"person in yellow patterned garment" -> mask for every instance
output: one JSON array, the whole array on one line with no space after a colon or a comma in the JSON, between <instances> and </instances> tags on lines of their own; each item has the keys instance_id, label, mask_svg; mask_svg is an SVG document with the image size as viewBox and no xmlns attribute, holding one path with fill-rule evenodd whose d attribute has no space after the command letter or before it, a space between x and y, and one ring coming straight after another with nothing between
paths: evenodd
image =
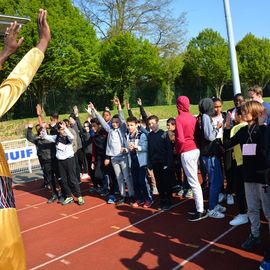
<instances>
[{"instance_id":1,"label":"person in yellow patterned garment","mask_svg":"<svg viewBox=\"0 0 270 270\"><path fill-rule=\"evenodd\" d=\"M0 270L25 270L26 268L25 254L16 211L14 197L12 189L12 178L1 142L0 144ZM0 117L8 111L15 103L31 82L41 63L44 57L44 54L51 38L50 28L47 22L47 11L40 8L37 21L39 34L39 41L36 47L31 49L22 59L13 70L8 77L0 86ZM0 67L8 59L11 54L15 53L22 43L23 41L23 37L17 41L17 37L20 26L15 21L6 30L4 40L4 49L0 53Z\"/></svg>"}]
</instances>

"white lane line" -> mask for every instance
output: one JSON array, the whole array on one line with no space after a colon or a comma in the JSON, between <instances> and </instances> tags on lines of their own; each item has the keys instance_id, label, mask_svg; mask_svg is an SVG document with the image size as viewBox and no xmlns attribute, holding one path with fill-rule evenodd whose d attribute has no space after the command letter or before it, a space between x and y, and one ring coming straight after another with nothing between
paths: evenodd
<instances>
[{"instance_id":1,"label":"white lane line","mask_svg":"<svg viewBox=\"0 0 270 270\"><path fill-rule=\"evenodd\" d=\"M34 267L29 270L34 270L39 269L43 267L56 261L58 261L66 257L82 250L86 248L96 244L121 232L126 230L143 222L153 218L167 211L165 211L161 210L163 211L158 211L151 215L147 217L129 225L110 234L104 236L98 239L80 247L76 249L74 249L60 256L41 264ZM172 208L174 208L188 201L189 201L189 199L185 199L185 200L178 203L172 206Z\"/></svg>"},{"instance_id":2,"label":"white lane line","mask_svg":"<svg viewBox=\"0 0 270 270\"><path fill-rule=\"evenodd\" d=\"M199 250L182 262L173 268L171 269L173 270L177 270L181 268L186 264L191 261L198 256L208 248L214 244L226 235L230 233L230 232L236 228L236 226L233 226L223 233L216 238L212 241Z\"/></svg>"},{"instance_id":3,"label":"white lane line","mask_svg":"<svg viewBox=\"0 0 270 270\"><path fill-rule=\"evenodd\" d=\"M74 214L67 215L57 219L51 221L28 229L21 232L21 234L28 233L26 232L32 231L39 228L52 224L57 222L77 215L88 211L99 207L108 204L106 203L103 203L96 205L92 207L88 208L78 212L72 213Z\"/></svg>"},{"instance_id":4,"label":"white lane line","mask_svg":"<svg viewBox=\"0 0 270 270\"><path fill-rule=\"evenodd\" d=\"M17 213L18 212L31 208L35 208L33 207L39 206L47 203L43 201L43 202L37 204L31 205L29 205L23 208L17 209Z\"/></svg>"}]
</instances>

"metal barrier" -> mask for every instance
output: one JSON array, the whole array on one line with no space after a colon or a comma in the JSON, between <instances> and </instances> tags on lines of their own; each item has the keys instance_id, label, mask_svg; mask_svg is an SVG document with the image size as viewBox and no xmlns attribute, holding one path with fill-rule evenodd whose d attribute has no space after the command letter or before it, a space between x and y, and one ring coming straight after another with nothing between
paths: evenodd
<instances>
[{"instance_id":1,"label":"metal barrier","mask_svg":"<svg viewBox=\"0 0 270 270\"><path fill-rule=\"evenodd\" d=\"M33 168L34 169L39 169L40 167L39 161L36 152L36 146L28 141L27 139L20 139L16 140L8 141L1 142L4 149L9 166L10 170L12 174L24 173L27 172L32 173Z\"/></svg>"}]
</instances>

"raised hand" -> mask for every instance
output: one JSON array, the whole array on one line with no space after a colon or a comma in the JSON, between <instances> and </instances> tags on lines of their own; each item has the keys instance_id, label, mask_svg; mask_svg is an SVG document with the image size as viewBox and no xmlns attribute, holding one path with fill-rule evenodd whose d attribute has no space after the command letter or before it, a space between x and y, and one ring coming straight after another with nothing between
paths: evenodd
<instances>
[{"instance_id":1,"label":"raised hand","mask_svg":"<svg viewBox=\"0 0 270 270\"><path fill-rule=\"evenodd\" d=\"M42 109L40 104L37 104L36 107L36 112L37 116L41 116L42 114Z\"/></svg>"},{"instance_id":2,"label":"raised hand","mask_svg":"<svg viewBox=\"0 0 270 270\"><path fill-rule=\"evenodd\" d=\"M37 48L38 48L44 53L46 49L48 46L49 42L51 39L51 35L50 28L47 22L47 11L43 9L41 9L40 8L39 13L37 20L38 29L39 37L39 43L37 44Z\"/></svg>"},{"instance_id":3,"label":"raised hand","mask_svg":"<svg viewBox=\"0 0 270 270\"><path fill-rule=\"evenodd\" d=\"M142 102L141 98L138 98L137 100L137 104L140 106L142 106Z\"/></svg>"},{"instance_id":4,"label":"raised hand","mask_svg":"<svg viewBox=\"0 0 270 270\"><path fill-rule=\"evenodd\" d=\"M9 27L6 29L4 37L4 50L6 50L9 54L10 55L16 52L16 51L21 45L24 39L23 37L21 38L17 41L17 38L21 25L19 24L15 21L16 22L11 23Z\"/></svg>"},{"instance_id":5,"label":"raised hand","mask_svg":"<svg viewBox=\"0 0 270 270\"><path fill-rule=\"evenodd\" d=\"M129 109L130 111L130 104L127 100L125 103L125 105L128 111Z\"/></svg>"},{"instance_id":6,"label":"raised hand","mask_svg":"<svg viewBox=\"0 0 270 270\"><path fill-rule=\"evenodd\" d=\"M91 112L91 110L95 111L95 108L93 103L91 102L89 102L88 106L88 110L90 110Z\"/></svg>"},{"instance_id":7,"label":"raised hand","mask_svg":"<svg viewBox=\"0 0 270 270\"><path fill-rule=\"evenodd\" d=\"M118 97L115 97L113 100L113 101L116 107L117 105L117 108L120 104L120 101Z\"/></svg>"},{"instance_id":8,"label":"raised hand","mask_svg":"<svg viewBox=\"0 0 270 270\"><path fill-rule=\"evenodd\" d=\"M79 115L79 111L77 106L76 105L73 107L73 111L77 118Z\"/></svg>"}]
</instances>

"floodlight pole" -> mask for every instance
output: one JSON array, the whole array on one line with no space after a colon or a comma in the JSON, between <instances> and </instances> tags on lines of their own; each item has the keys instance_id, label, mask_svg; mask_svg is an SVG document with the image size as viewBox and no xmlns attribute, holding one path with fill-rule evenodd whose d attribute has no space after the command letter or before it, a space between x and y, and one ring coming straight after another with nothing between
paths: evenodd
<instances>
[{"instance_id":1,"label":"floodlight pole","mask_svg":"<svg viewBox=\"0 0 270 270\"><path fill-rule=\"evenodd\" d=\"M239 76L237 60L235 46L233 30L231 15L230 9L230 5L229 0L223 0L224 4L225 17L226 19L227 32L229 44L230 55L230 59L232 74L232 78L234 95L238 93L241 93L241 89Z\"/></svg>"}]
</instances>

